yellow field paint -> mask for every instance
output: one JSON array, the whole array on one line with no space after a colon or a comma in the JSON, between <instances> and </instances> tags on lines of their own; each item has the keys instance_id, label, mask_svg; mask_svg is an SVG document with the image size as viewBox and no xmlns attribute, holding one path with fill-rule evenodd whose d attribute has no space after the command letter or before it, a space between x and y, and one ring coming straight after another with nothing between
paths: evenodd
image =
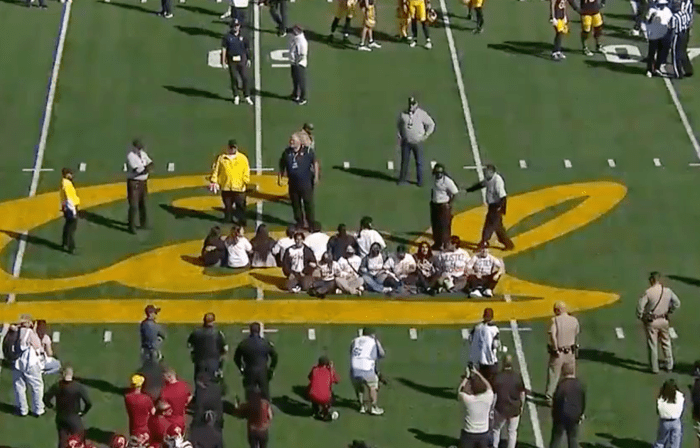
<instances>
[{"instance_id":1,"label":"yellow field paint","mask_svg":"<svg viewBox=\"0 0 700 448\"><path fill-rule=\"evenodd\" d=\"M531 283L506 275L496 290L496 294L510 294L514 300L508 304L502 299L471 301L405 301L389 300L365 301L343 300L273 300L264 302L243 300L200 301L178 300L157 301L163 308L162 321L175 323L198 322L204 312L215 311L220 322L245 322L257 319L279 323L392 323L443 324L461 323L478 320L485 306L494 307L498 320L535 318L550 315L555 300L564 300L572 310L584 310L609 304L619 299L618 295L605 292L575 290ZM69 278L41 279L15 278L0 269L0 292L20 294L50 292L115 282L138 289L167 293L202 293L228 290L243 286L254 286L271 291L279 291L285 280L280 269L259 269L236 273L211 275L196 262L201 246L200 239L173 244L133 256L101 270ZM584 199L577 206L532 229L513 237L516 249L505 254L494 248L495 254L506 257L534 248L584 226L609 211L625 197L626 187L612 182L591 182L550 187L509 198L505 223L507 228L534 214L573 199ZM47 317L56 322L133 322L139 319L147 300L133 299L95 300L21 302L0 306L0 316L7 322L26 312ZM10 234L30 230L56 218L58 193L47 194L0 204L0 214L10 218L6 224ZM111 184L79 189L84 209L124 198L123 184ZM484 219L484 206L460 213L453 219L453 232L466 240L477 239ZM151 180L149 191L154 192L190 188L204 185L203 175ZM210 195L175 200L171 205L189 210L209 211L219 206L219 197ZM258 186L258 196L263 199L279 199L286 192L276 184L274 175L253 176L252 182ZM0 250L12 240L3 232L0 236Z\"/></svg>"}]
</instances>

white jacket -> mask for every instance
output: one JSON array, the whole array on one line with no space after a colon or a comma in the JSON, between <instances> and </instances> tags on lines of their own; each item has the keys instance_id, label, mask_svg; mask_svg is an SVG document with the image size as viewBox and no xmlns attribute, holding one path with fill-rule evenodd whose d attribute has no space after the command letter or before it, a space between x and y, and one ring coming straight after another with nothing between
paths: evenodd
<instances>
[{"instance_id":1,"label":"white jacket","mask_svg":"<svg viewBox=\"0 0 700 448\"><path fill-rule=\"evenodd\" d=\"M44 368L45 361L45 357L41 355L41 344L39 339L33 329L29 328L21 328L19 333L21 354L15 362L14 367L17 371L26 372L35 367ZM38 347L37 345L32 343L32 340L39 341Z\"/></svg>"}]
</instances>

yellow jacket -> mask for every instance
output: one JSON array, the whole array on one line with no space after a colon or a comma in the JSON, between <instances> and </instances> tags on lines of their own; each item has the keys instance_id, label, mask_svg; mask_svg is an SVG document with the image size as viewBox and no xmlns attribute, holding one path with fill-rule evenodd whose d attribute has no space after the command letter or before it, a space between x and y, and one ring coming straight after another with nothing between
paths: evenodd
<instances>
[{"instance_id":1,"label":"yellow jacket","mask_svg":"<svg viewBox=\"0 0 700 448\"><path fill-rule=\"evenodd\" d=\"M71 180L66 178L62 178L61 183L60 197L61 201L61 209L69 208L74 212L80 204L80 200L78 196L74 186Z\"/></svg>"},{"instance_id":2,"label":"yellow jacket","mask_svg":"<svg viewBox=\"0 0 700 448\"><path fill-rule=\"evenodd\" d=\"M213 166L213 170L210 179L211 183L216 183L222 191L233 191L242 192L246 191L247 185L250 181L250 169L247 157L239 151L233 155L226 153L218 156Z\"/></svg>"}]
</instances>

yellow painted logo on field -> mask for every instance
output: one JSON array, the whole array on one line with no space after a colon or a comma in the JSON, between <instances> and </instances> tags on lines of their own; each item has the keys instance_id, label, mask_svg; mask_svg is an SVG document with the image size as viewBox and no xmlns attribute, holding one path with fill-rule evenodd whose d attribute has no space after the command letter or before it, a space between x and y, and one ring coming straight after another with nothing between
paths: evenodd
<instances>
[{"instance_id":1,"label":"yellow painted logo on field","mask_svg":"<svg viewBox=\"0 0 700 448\"><path fill-rule=\"evenodd\" d=\"M559 286L536 284L505 274L496 291L501 299L452 301L348 300L339 299L329 300L168 300L156 301L163 309L161 320L168 322L197 322L205 311L215 311L220 322L247 322L255 319L281 323L398 323L451 324L478 320L485 305L493 307L498 320L535 318L549 315L554 301L563 300L574 310L584 310L612 303L620 298L615 293L569 289ZM257 269L229 275L209 275L195 261L201 248L201 238L177 243L139 254L97 271L66 278L17 278L0 268L0 292L20 295L47 293L114 282L141 290L174 294L216 292L251 285L269 291L280 291L285 280L279 268ZM510 197L505 222L507 228L537 213L572 200L580 200L577 205L549 220L512 238L516 248L509 252L493 251L496 255L506 258L539 246L584 226L614 208L626 195L626 187L615 182L588 182L550 187ZM0 306L0 318L5 321L16 319L18 314L26 312L58 322L134 322L140 318L146 299L91 298L86 300L21 302ZM0 237L0 250L4 250L16 234L34 229L60 217L57 213L59 198L56 192L0 203L0 214L5 221ZM124 199L123 182L82 188L79 191L84 209ZM474 240L480 233L485 213L484 206L459 213L453 220L453 232L466 240ZM286 188L277 186L275 175L257 175L250 180L257 188L250 201L278 200L286 195ZM154 193L203 186L203 177L198 175L149 180L149 192ZM170 205L185 211L207 212L221 205L218 195L179 198ZM513 300L506 302L502 295L509 295Z\"/></svg>"}]
</instances>

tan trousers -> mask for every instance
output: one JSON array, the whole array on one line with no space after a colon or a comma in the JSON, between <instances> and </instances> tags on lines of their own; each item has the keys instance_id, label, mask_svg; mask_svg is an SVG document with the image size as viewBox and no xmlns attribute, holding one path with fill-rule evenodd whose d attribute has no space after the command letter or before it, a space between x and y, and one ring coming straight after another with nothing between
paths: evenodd
<instances>
[{"instance_id":1,"label":"tan trousers","mask_svg":"<svg viewBox=\"0 0 700 448\"><path fill-rule=\"evenodd\" d=\"M338 288L345 293L355 295L359 294L359 289L363 284L363 279L359 277L350 279L344 278L336 277L335 281Z\"/></svg>"},{"instance_id":2,"label":"tan trousers","mask_svg":"<svg viewBox=\"0 0 700 448\"><path fill-rule=\"evenodd\" d=\"M667 319L663 318L658 318L651 322L644 324L648 348L649 361L652 371L656 373L659 369L658 344L660 341L663 356L666 361L666 367L668 371L672 370L674 363L672 349L671 338L669 332L670 325Z\"/></svg>"},{"instance_id":3,"label":"tan trousers","mask_svg":"<svg viewBox=\"0 0 700 448\"><path fill-rule=\"evenodd\" d=\"M576 359L573 353L558 353L558 356L550 355L548 366L546 390L545 395L548 399L552 398L559 380L562 368L565 364L573 366L575 372Z\"/></svg>"}]
</instances>

